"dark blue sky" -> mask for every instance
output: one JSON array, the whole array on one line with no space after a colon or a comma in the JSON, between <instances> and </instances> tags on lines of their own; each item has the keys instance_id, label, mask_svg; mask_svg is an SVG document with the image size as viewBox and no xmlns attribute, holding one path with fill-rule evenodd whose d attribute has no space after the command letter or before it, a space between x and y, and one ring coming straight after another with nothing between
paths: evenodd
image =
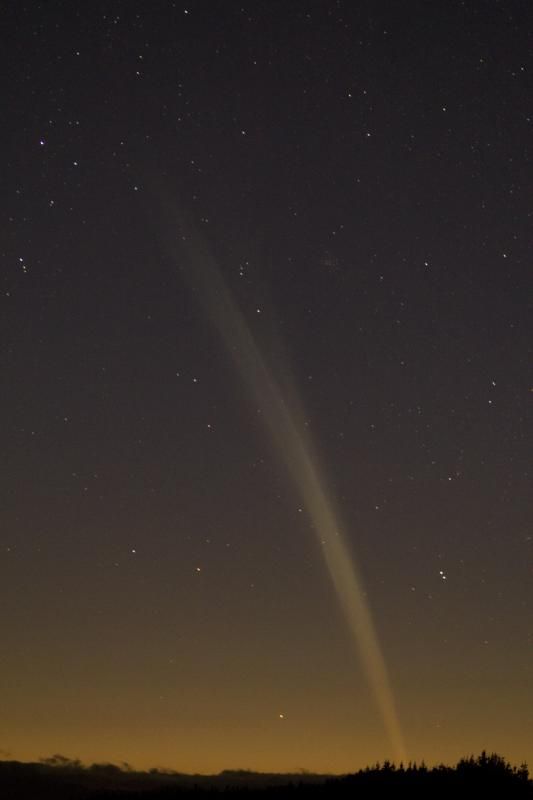
<instances>
[{"instance_id":1,"label":"dark blue sky","mask_svg":"<svg viewBox=\"0 0 533 800\"><path fill-rule=\"evenodd\" d=\"M531 462L531 186L533 18L527 2L216 2L61 2L6 3L3 14L2 231L1 314L3 484L0 597L6 623L0 651L0 675L7 690L0 748L24 759L62 752L69 756L205 771L227 768L349 770L392 755L385 731L317 545L313 521L268 432L269 407L252 396L203 301L197 259L208 252L282 392L292 388L331 501L344 521L348 546L362 577L388 669L410 759L447 762L486 746L517 762L531 758L532 539ZM193 248L180 239L184 224Z\"/></svg>"}]
</instances>

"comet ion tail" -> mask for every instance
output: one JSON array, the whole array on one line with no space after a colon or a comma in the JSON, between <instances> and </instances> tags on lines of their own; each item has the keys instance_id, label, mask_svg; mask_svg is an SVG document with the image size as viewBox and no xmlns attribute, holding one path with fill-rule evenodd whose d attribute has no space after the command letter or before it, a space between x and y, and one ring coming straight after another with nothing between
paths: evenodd
<instances>
[{"instance_id":1,"label":"comet ion tail","mask_svg":"<svg viewBox=\"0 0 533 800\"><path fill-rule=\"evenodd\" d=\"M263 410L263 418L298 490L308 514L341 606L357 646L367 679L372 690L394 753L394 759L406 761L406 752L385 662L355 563L347 547L341 523L326 490L326 484L320 472L295 391L283 392L266 364L243 315L233 299L209 250L192 229L185 226L176 209L174 218L167 217L168 224L163 237L176 258L185 251L187 255L187 272L208 312L255 401ZM169 234L177 225L180 232L172 238Z\"/></svg>"}]
</instances>

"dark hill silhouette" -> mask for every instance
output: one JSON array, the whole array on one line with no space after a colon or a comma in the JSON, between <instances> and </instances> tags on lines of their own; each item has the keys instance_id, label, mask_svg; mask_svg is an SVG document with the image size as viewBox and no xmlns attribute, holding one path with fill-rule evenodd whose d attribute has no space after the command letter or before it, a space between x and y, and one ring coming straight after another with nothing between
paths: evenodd
<instances>
[{"instance_id":1,"label":"dark hill silhouette","mask_svg":"<svg viewBox=\"0 0 533 800\"><path fill-rule=\"evenodd\" d=\"M334 796L338 798L404 797L413 798L456 798L460 797L485 798L533 798L533 785L526 765L512 766L501 755L482 752L480 756L461 759L454 768L443 765L429 768L423 764L396 765L386 762L343 776L329 776L306 773L286 774L265 774L245 770L225 771L213 776L183 774L155 769L145 772L134 771L129 765L99 764L85 766L80 762L57 755L36 763L0 761L0 797L6 800L134 800L167 800L189 796L210 795L222 792L224 796L260 795L262 799L290 797L294 800L309 798L320 800Z\"/></svg>"}]
</instances>

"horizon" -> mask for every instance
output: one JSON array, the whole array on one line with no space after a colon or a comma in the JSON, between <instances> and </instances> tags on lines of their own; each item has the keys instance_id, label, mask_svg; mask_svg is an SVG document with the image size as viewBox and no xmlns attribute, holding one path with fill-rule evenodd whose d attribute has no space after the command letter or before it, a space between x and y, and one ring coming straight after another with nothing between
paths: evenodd
<instances>
[{"instance_id":1,"label":"horizon","mask_svg":"<svg viewBox=\"0 0 533 800\"><path fill-rule=\"evenodd\" d=\"M70 758L59 753L33 761L22 761L5 757L0 754L0 763L15 763L32 766L36 765L56 769L77 769L85 771L95 768L113 768L125 773L134 773L147 774L155 772L159 774L180 777L221 777L225 775L254 776L327 778L332 777L342 777L368 770L377 770L389 767L394 770L409 769L423 769L432 770L444 767L454 769L461 763L468 761L478 762L485 757L489 760L495 759L514 768L529 768L528 762L513 763L504 756L494 751L481 750L479 755L472 753L464 755L455 762L449 763L438 761L431 763L424 760L395 763L387 759L369 764L347 772L338 773L310 771L304 768L300 768L282 772L276 771L270 771L266 772L244 767L240 768L227 768L214 773L190 772L177 771L168 767L151 767L143 769L139 769L127 761L117 762L84 762L77 758Z\"/></svg>"},{"instance_id":2,"label":"horizon","mask_svg":"<svg viewBox=\"0 0 533 800\"><path fill-rule=\"evenodd\" d=\"M92 766L110 766L129 771L147 773L152 769L165 773L194 777L196 775L204 777L217 776L227 773L248 773L260 775L299 775L340 777L388 763L397 768L401 766L423 766L431 769L443 766L453 768L460 762L470 758L476 758L480 755L496 756L512 766L529 766L531 762L527 757L516 759L510 758L495 748L483 747L477 750L473 749L450 759L439 758L429 759L424 757L409 759L405 762L397 762L386 757L379 758L365 763L355 763L350 767L339 771L312 769L300 765L281 769L271 768L261 769L250 766L226 766L209 771L201 770L189 770L173 767L168 764L148 763L142 766L127 758L105 759L86 759L80 756L69 756L57 751L50 755L26 758L20 758L6 750L0 750L0 762L15 762L25 764L40 764L44 766L71 767L86 769Z\"/></svg>"}]
</instances>

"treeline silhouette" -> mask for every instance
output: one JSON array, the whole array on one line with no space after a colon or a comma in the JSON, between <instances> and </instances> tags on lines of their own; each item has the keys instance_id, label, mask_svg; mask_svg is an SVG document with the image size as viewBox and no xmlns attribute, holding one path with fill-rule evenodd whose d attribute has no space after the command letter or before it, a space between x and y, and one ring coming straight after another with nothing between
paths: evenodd
<instances>
[{"instance_id":1,"label":"treeline silhouette","mask_svg":"<svg viewBox=\"0 0 533 800\"><path fill-rule=\"evenodd\" d=\"M331 776L308 773L284 774L268 774L249 771L225 771L213 776L191 775L156 769L145 772L134 771L129 765L97 764L86 766L79 761L57 755L36 763L26 763L15 761L0 761L0 798L7 800L134 800L168 800L193 796L223 793L224 799L235 796L260 795L263 800L281 800L286 797L296 800L324 800L333 794L338 800L376 797L443 798L471 797L476 798L533 798L533 782L529 777L527 765L513 766L498 754L488 754L484 751L477 757L462 758L454 767L442 765L429 768L423 763L396 766L388 761L344 776Z\"/></svg>"}]
</instances>

